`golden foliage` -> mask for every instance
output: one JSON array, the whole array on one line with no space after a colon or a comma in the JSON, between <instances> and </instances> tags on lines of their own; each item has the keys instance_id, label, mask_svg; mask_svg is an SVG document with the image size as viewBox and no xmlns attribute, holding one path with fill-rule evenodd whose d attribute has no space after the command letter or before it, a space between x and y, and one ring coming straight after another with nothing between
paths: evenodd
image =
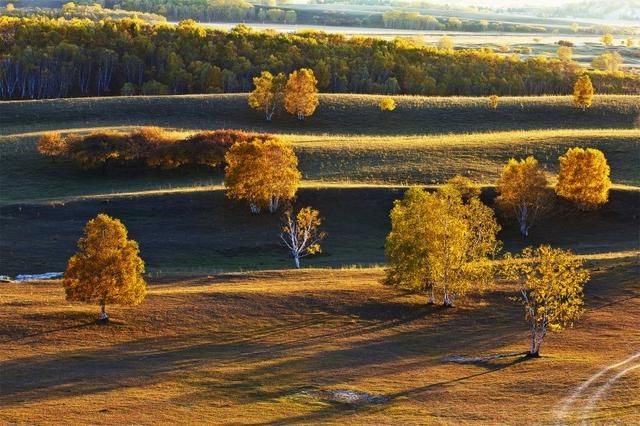
<instances>
[{"instance_id":1,"label":"golden foliage","mask_svg":"<svg viewBox=\"0 0 640 426\"><path fill-rule=\"evenodd\" d=\"M574 203L582 210L590 210L595 209L607 202L611 181L609 176L610 168L602 151L591 148L586 149L578 148L570 148L560 159L560 169L557 183L555 189L557 195Z\"/></svg>"},{"instance_id":2,"label":"golden foliage","mask_svg":"<svg viewBox=\"0 0 640 426\"><path fill-rule=\"evenodd\" d=\"M561 46L557 49L557 53L558 59L559 59L566 62L570 62L572 59L572 48L568 46Z\"/></svg>"},{"instance_id":3,"label":"golden foliage","mask_svg":"<svg viewBox=\"0 0 640 426\"><path fill-rule=\"evenodd\" d=\"M534 250L530 247L523 250L522 254L514 256L508 254L503 265L503 271L507 279L515 280L519 286L520 295L514 299L523 305L525 313L525 320L529 322L532 335L532 344L530 353L537 356L542 342L548 331L559 331L566 327L572 326L574 321L580 318L583 312L583 287L590 277L589 272L583 268L583 262L577 258L569 251L543 245Z\"/></svg>"},{"instance_id":4,"label":"golden foliage","mask_svg":"<svg viewBox=\"0 0 640 426\"><path fill-rule=\"evenodd\" d=\"M480 197L481 192L481 188L475 184L472 180L466 177L459 175L453 176L455 177L449 179L446 183L447 185L451 186L459 192L463 199L463 201L467 202L475 198Z\"/></svg>"},{"instance_id":5,"label":"golden foliage","mask_svg":"<svg viewBox=\"0 0 640 426\"><path fill-rule=\"evenodd\" d=\"M106 319L105 304L136 305L142 302L146 293L146 284L143 278L144 268L144 262L139 256L139 249L137 241L127 239L127 231L125 227L118 219L114 219L105 214L100 214L86 224L84 234L78 242L78 252L70 258L64 275L63 284L66 294L67 300L98 304L102 306L103 314L103 319Z\"/></svg>"},{"instance_id":6,"label":"golden foliage","mask_svg":"<svg viewBox=\"0 0 640 426\"><path fill-rule=\"evenodd\" d=\"M602 36L601 40L604 45L609 46L613 45L614 41L613 35L609 33L607 33Z\"/></svg>"},{"instance_id":7,"label":"golden foliage","mask_svg":"<svg viewBox=\"0 0 640 426\"><path fill-rule=\"evenodd\" d=\"M284 91L286 83L286 78L284 74L280 73L274 76L268 71L263 71L260 76L253 79L255 87L248 97L249 106L257 110L264 111L267 121L271 121L273 114L281 107L284 97Z\"/></svg>"},{"instance_id":8,"label":"golden foliage","mask_svg":"<svg viewBox=\"0 0 640 426\"><path fill-rule=\"evenodd\" d=\"M548 202L549 194L547 187L547 179L543 170L539 169L537 160L530 156L523 160L510 159L503 169L496 185L499 195L496 200L499 205L505 209L514 211L519 224L521 234L527 236L530 228L534 223L537 216L546 206Z\"/></svg>"},{"instance_id":9,"label":"golden foliage","mask_svg":"<svg viewBox=\"0 0 640 426\"><path fill-rule=\"evenodd\" d=\"M386 282L418 292L431 292L430 301L434 301L436 294L442 294L442 301L447 306L451 306L456 298L463 297L471 291L482 291L493 282L493 264L490 259L499 251L501 245L495 237L500 228L496 221L492 210L481 202L477 196L472 198L465 204L461 194L454 185L445 185L435 193L430 193L418 188L409 189L405 194L404 199L396 201L390 215L392 228L386 239L385 252L388 259L388 266L386 272Z\"/></svg>"},{"instance_id":10,"label":"golden foliage","mask_svg":"<svg viewBox=\"0 0 640 426\"><path fill-rule=\"evenodd\" d=\"M38 152L43 155L55 158L55 157L62 156L66 155L68 151L68 143L59 133L51 132L46 133L38 140L37 147Z\"/></svg>"},{"instance_id":11,"label":"golden foliage","mask_svg":"<svg viewBox=\"0 0 640 426\"><path fill-rule=\"evenodd\" d=\"M379 105L379 107L381 111L392 111L396 109L396 103L394 99L390 97L384 97L380 100Z\"/></svg>"},{"instance_id":12,"label":"golden foliage","mask_svg":"<svg viewBox=\"0 0 640 426\"><path fill-rule=\"evenodd\" d=\"M592 105L594 90L591 80L589 76L585 74L579 77L574 86L573 97L575 107L579 107L584 110Z\"/></svg>"},{"instance_id":13,"label":"golden foliage","mask_svg":"<svg viewBox=\"0 0 640 426\"><path fill-rule=\"evenodd\" d=\"M299 262L300 258L316 254L321 253L321 249L320 242L326 237L326 233L320 231L319 229L322 222L319 211L309 207L303 207L294 217L289 209L286 211L283 217L283 224L280 236L282 240L294 259L295 267L300 268Z\"/></svg>"},{"instance_id":14,"label":"golden foliage","mask_svg":"<svg viewBox=\"0 0 640 426\"><path fill-rule=\"evenodd\" d=\"M499 100L498 96L494 94L494 95L489 96L488 101L489 107L494 110L497 109L498 105L498 100Z\"/></svg>"},{"instance_id":15,"label":"golden foliage","mask_svg":"<svg viewBox=\"0 0 640 426\"><path fill-rule=\"evenodd\" d=\"M225 180L226 194L229 198L247 201L255 213L266 207L272 212L276 211L280 201L293 199L296 192L301 178L301 174L298 169L298 160L290 145L276 139L260 140L256 139L251 142L234 144L229 150L225 156L226 165L225 170Z\"/></svg>"},{"instance_id":16,"label":"golden foliage","mask_svg":"<svg viewBox=\"0 0 640 426\"><path fill-rule=\"evenodd\" d=\"M317 81L312 69L303 68L295 71L290 74L286 83L284 101L285 109L290 113L297 116L297 118L301 120L313 114L319 104Z\"/></svg>"}]
</instances>

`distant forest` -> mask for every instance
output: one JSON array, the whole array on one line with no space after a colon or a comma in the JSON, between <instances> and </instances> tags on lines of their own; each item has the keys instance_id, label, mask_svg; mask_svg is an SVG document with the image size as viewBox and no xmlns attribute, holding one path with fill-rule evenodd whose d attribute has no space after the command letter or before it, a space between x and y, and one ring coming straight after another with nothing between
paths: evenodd
<instances>
[{"instance_id":1,"label":"distant forest","mask_svg":"<svg viewBox=\"0 0 640 426\"><path fill-rule=\"evenodd\" d=\"M570 93L577 74L584 71L576 63L539 57L522 60L516 55L504 57L488 49L460 50L420 47L405 40L387 40L357 37L349 39L342 35L313 32L290 34L258 32L241 25L229 32L207 29L189 20L176 25L150 24L138 19L91 21L49 19L45 17L21 18L2 16L0 20L0 99L31 99L82 96L246 92L252 89L252 79L264 70L287 73L305 67L313 69L321 92L336 92L433 95L534 95ZM640 94L640 74L590 72L597 93Z\"/></svg>"},{"instance_id":2,"label":"distant forest","mask_svg":"<svg viewBox=\"0 0 640 426\"><path fill-rule=\"evenodd\" d=\"M173 21L192 19L198 22L246 22L365 27L423 30L436 30L478 32L487 31L533 33L575 33L590 34L613 33L628 34L628 28L609 26L585 25L559 27L557 23L551 26L536 22L534 17L531 22L504 22L497 13L488 13L486 19L465 17L465 13L476 8L437 5L421 1L409 3L399 3L392 0L385 3L399 8L392 10L369 9L366 1L352 2L359 5L347 11L332 8L330 5L313 5L309 7L291 4L286 1L265 0L251 3L246 0L75 0L72 4L79 5L92 6L96 4L110 10L112 15L127 11L150 14L145 20L155 20L154 15L162 16ZM11 3L16 7L31 10L38 8L60 9L71 0L0 0L0 5ZM48 10L44 14L53 17L57 16L55 10ZM373 1L368 6L381 6L383 3ZM425 8L432 12L436 17L425 13ZM445 11L444 16L439 16L438 11ZM458 17L451 14L457 12L462 16Z\"/></svg>"}]
</instances>

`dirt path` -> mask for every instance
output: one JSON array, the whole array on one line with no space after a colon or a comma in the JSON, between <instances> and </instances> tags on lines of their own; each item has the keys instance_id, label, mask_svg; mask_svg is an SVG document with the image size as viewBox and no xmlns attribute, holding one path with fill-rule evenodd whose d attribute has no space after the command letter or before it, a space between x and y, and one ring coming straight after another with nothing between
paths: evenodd
<instances>
[{"instance_id":1,"label":"dirt path","mask_svg":"<svg viewBox=\"0 0 640 426\"><path fill-rule=\"evenodd\" d=\"M562 402L556 414L556 424L562 425L567 423L567 417L573 413L572 422L577 422L579 418L584 424L586 424L598 401L605 397L610 388L621 378L640 368L640 352L638 352L619 362L606 367L594 374L581 384L566 398Z\"/></svg>"}]
</instances>

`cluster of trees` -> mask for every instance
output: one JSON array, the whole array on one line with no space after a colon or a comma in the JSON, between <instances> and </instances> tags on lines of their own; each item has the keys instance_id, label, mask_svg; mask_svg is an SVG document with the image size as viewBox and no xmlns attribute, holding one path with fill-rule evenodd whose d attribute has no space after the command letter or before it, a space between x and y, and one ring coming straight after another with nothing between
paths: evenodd
<instances>
[{"instance_id":1,"label":"cluster of trees","mask_svg":"<svg viewBox=\"0 0 640 426\"><path fill-rule=\"evenodd\" d=\"M218 21L243 21L255 19L255 11L253 5L245 0L102 0L105 6L116 8L120 8L131 11L140 11L153 13L165 16L170 19L174 20L193 19L199 21L211 22Z\"/></svg>"},{"instance_id":2,"label":"cluster of trees","mask_svg":"<svg viewBox=\"0 0 640 426\"><path fill-rule=\"evenodd\" d=\"M97 21L109 18L114 19L131 18L135 18L150 22L161 22L166 21L165 17L158 14L106 8L97 3L89 4L77 4L73 2L68 2L58 8L54 8L22 7L18 8L7 6L3 12L8 16L24 17L35 16L43 16L54 19L62 18L69 19L89 19L93 21Z\"/></svg>"},{"instance_id":3,"label":"cluster of trees","mask_svg":"<svg viewBox=\"0 0 640 426\"><path fill-rule=\"evenodd\" d=\"M538 217L548 209L552 198L545 173L539 166L537 161L532 155L523 160L511 159L504 167L496 185L498 193L497 203L507 211L512 212L519 224L521 234L526 237ZM610 168L603 153L599 150L591 148L583 149L578 147L569 149L560 159L560 166L558 180L554 188L557 196L575 204L582 211L597 209L608 201L609 191L611 187Z\"/></svg>"},{"instance_id":4,"label":"cluster of trees","mask_svg":"<svg viewBox=\"0 0 640 426\"><path fill-rule=\"evenodd\" d=\"M292 72L287 78L282 72L275 76L267 71L263 71L260 76L253 79L255 89L249 94L248 99L249 106L264 113L267 121L271 121L274 114L284 109L301 120L313 114L319 104L317 81L312 70L303 68Z\"/></svg>"},{"instance_id":5,"label":"cluster of trees","mask_svg":"<svg viewBox=\"0 0 640 426\"><path fill-rule=\"evenodd\" d=\"M79 96L245 92L251 91L253 79L266 69L274 75L304 68L313 70L319 91L338 92L430 95L528 95L569 93L579 68L576 64L539 57L522 60L516 56L503 56L488 50L453 50L417 46L405 40L388 40L365 38L347 38L343 35L314 32L291 34L274 34L253 31L242 25L228 32L207 29L188 20L177 25L151 24L134 19L91 21L38 18L21 18L2 16L0 24L0 99L28 99ZM593 82L599 93L640 93L640 76L629 73L592 73Z\"/></svg>"},{"instance_id":6,"label":"cluster of trees","mask_svg":"<svg viewBox=\"0 0 640 426\"><path fill-rule=\"evenodd\" d=\"M480 200L480 189L467 178L456 176L433 193L417 188L408 189L402 200L397 200L390 214L392 228L386 239L385 252L389 260L386 275L386 283L429 295L430 304L440 300L447 308L470 293L482 291L491 286L497 273L517 283L520 293L514 299L522 304L532 337L529 356L538 356L542 342L548 331L556 331L571 325L583 312L583 287L590 277L582 263L571 252L543 245L536 249L528 248L518 255L507 254L500 264L494 261L502 246L497 235L501 228L492 209ZM127 239L126 229L120 222L105 215L100 215L89 222L78 244L79 250L69 261L63 282L68 298L102 305L101 319L107 320L106 303L135 304L142 302L146 290L143 278L144 264L140 257L137 243ZM281 201L293 200L301 178L297 158L289 145L274 138L255 138L231 144L225 155L225 184L228 198L246 201L255 214L263 208L275 213ZM560 170L556 193L584 210L596 208L608 200L609 169L603 154L593 149L572 148L560 158ZM533 157L520 161L512 160L505 166L497 185L498 193L497 204L506 210L515 212L523 234L527 235L532 222L530 216L543 208L548 197L546 179ZM319 211L306 206L294 214L290 208L284 212L280 238L299 269L301 258L321 252L320 243L327 235L319 229L322 223Z\"/></svg>"},{"instance_id":7,"label":"cluster of trees","mask_svg":"<svg viewBox=\"0 0 640 426\"><path fill-rule=\"evenodd\" d=\"M571 252L543 245L536 249L528 248L518 255L506 254L500 265L493 261L502 246L496 235L500 230L492 209L481 202L479 189L467 179L457 176L436 191L431 193L419 188L408 189L402 200L396 201L390 215L392 226L384 249L389 262L386 271L386 283L428 295L430 304L440 300L444 306L452 306L455 300L473 292L481 292L491 285L497 273L518 283L520 293L515 299L523 305L526 319L530 326L532 337L530 355L538 356L542 341L547 332L562 329L580 317L582 310L582 288L590 276ZM520 226L521 233L526 237L536 217L549 205L550 195L546 177L532 156L522 160L511 159L505 166L497 183L498 196L495 203L503 210L514 214ZM555 190L557 195L573 203L581 210L595 209L607 202L610 185L609 168L602 152L594 149L571 148L560 159L560 171Z\"/></svg>"},{"instance_id":8,"label":"cluster of trees","mask_svg":"<svg viewBox=\"0 0 640 426\"><path fill-rule=\"evenodd\" d=\"M266 134L251 133L235 130L222 130L199 132L183 138L180 134L172 133L156 127L144 127L127 132L108 130L99 130L83 136L72 134L63 136L58 133L46 133L38 141L37 148L40 153L53 159L60 158L72 160L84 168L101 168L104 173L113 165L141 165L146 167L170 169L185 166L198 166L217 167L223 164L226 154L233 145L239 142L264 141L272 140L273 136Z\"/></svg>"},{"instance_id":9,"label":"cluster of trees","mask_svg":"<svg viewBox=\"0 0 640 426\"><path fill-rule=\"evenodd\" d=\"M436 17L428 15L424 15L418 12L408 12L395 10L384 12L383 17L383 23L386 28L422 30L442 30L476 32L490 31L503 32L518 32L541 33L547 32L547 28L543 26L501 22L483 20L465 19L463 20L457 17Z\"/></svg>"}]
</instances>

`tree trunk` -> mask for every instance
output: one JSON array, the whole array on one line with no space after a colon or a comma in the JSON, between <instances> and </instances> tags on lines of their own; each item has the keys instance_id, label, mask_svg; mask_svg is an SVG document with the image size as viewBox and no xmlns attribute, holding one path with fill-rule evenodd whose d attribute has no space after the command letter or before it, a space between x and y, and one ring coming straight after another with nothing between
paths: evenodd
<instances>
[{"instance_id":1,"label":"tree trunk","mask_svg":"<svg viewBox=\"0 0 640 426\"><path fill-rule=\"evenodd\" d=\"M434 294L434 290L433 287L431 287L430 292L429 300L428 304L433 305L435 302Z\"/></svg>"},{"instance_id":2,"label":"tree trunk","mask_svg":"<svg viewBox=\"0 0 640 426\"><path fill-rule=\"evenodd\" d=\"M100 320L103 321L108 321L108 316L106 312L106 307L104 302L102 302L101 305L101 311Z\"/></svg>"},{"instance_id":3,"label":"tree trunk","mask_svg":"<svg viewBox=\"0 0 640 426\"><path fill-rule=\"evenodd\" d=\"M250 210L252 214L258 214L260 213L260 209L257 205L252 203L251 205L250 203Z\"/></svg>"},{"instance_id":4,"label":"tree trunk","mask_svg":"<svg viewBox=\"0 0 640 426\"><path fill-rule=\"evenodd\" d=\"M300 269L300 263L299 256L295 255L294 256L294 261L295 267L296 269Z\"/></svg>"}]
</instances>

